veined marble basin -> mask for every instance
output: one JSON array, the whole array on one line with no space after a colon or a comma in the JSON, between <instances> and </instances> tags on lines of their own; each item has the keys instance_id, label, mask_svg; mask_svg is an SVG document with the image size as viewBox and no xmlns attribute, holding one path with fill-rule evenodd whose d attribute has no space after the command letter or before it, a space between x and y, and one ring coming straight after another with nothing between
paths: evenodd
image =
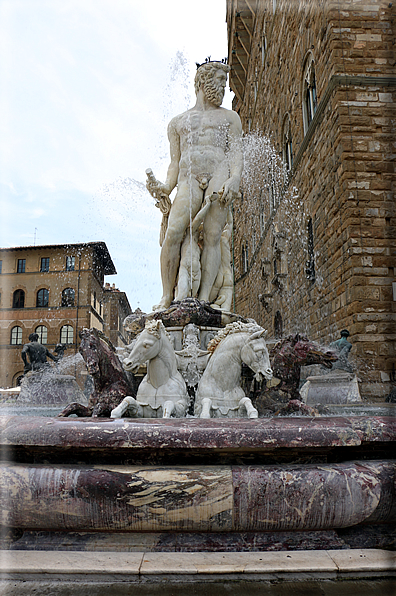
<instances>
[{"instance_id":1,"label":"veined marble basin","mask_svg":"<svg viewBox=\"0 0 396 596\"><path fill-rule=\"evenodd\" d=\"M395 478L396 464L394 457L396 419L391 417L344 417L248 419L71 419L12 417L2 416L2 465L3 525L13 530L9 548L41 548L50 541L54 548L77 547L101 550L102 546L131 550L148 544L154 550L240 550L284 548L288 544L300 549L319 542L325 548L343 548L363 543L368 534L380 546L392 540L391 526L396 520Z\"/></svg>"}]
</instances>

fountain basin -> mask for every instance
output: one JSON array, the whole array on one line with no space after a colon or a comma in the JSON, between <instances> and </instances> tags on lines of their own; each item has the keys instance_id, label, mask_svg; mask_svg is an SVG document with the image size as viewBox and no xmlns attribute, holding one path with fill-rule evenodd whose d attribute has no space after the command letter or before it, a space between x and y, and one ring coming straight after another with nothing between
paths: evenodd
<instances>
[{"instance_id":1,"label":"fountain basin","mask_svg":"<svg viewBox=\"0 0 396 596\"><path fill-rule=\"evenodd\" d=\"M396 520L395 476L396 464L394 457L396 419L392 417L361 417L242 419L70 419L13 417L1 416L2 442L1 487L4 502L3 525L13 531L8 548L53 548L103 549L104 545L129 550L150 546L152 550L245 550L283 548L286 542L293 548L306 548L319 542L325 549L367 545L367 536L371 537L370 545L384 546L384 540L393 541L391 526Z\"/></svg>"}]
</instances>

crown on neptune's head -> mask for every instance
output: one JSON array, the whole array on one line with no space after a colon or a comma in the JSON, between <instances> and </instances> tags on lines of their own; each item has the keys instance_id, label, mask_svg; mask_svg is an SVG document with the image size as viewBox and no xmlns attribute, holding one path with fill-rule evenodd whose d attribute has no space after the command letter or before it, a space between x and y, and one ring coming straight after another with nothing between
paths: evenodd
<instances>
[{"instance_id":1,"label":"crown on neptune's head","mask_svg":"<svg viewBox=\"0 0 396 596\"><path fill-rule=\"evenodd\" d=\"M227 64L227 57L223 58L220 60L211 60L211 56L208 56L203 63L200 63L196 62L197 71L201 66L202 66L209 63L216 62L224 64Z\"/></svg>"}]
</instances>

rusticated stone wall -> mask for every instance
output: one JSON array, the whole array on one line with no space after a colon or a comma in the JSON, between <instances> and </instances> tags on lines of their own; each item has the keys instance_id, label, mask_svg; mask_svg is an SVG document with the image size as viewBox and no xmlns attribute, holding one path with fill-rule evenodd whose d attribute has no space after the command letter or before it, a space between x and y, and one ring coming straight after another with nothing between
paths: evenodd
<instances>
[{"instance_id":1,"label":"rusticated stone wall","mask_svg":"<svg viewBox=\"0 0 396 596\"><path fill-rule=\"evenodd\" d=\"M395 218L394 185L396 94L394 8L391 3L378 0L368 3L361 1L308 0L304 2L260 0L253 12L243 0L228 1L229 59L232 68L230 81L236 92L234 107L240 114L245 133L256 131L270 136L280 165L285 157L284 124L288 120L294 160L289 177L283 178L278 168L278 178L272 186L265 166L259 167L255 182L245 183L243 198L234 205L235 308L239 313L253 317L273 335L298 331L305 332L313 339L326 343L337 339L342 328L348 328L353 349L351 355L359 369L362 396L383 398L389 392L396 365L396 311L392 285L395 281ZM313 60L317 96L315 114L309 126L304 126L304 71L307 61ZM238 66L245 60L246 75L242 92ZM243 271L242 252L248 245L248 265ZM251 43L243 33L250 25ZM310 219L312 235L309 240Z\"/></svg>"}]
</instances>

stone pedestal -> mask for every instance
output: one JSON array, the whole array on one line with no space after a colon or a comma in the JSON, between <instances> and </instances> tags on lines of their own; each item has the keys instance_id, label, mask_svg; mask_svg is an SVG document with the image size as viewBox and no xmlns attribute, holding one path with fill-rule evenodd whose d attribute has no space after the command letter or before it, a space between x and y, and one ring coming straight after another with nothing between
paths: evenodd
<instances>
[{"instance_id":1,"label":"stone pedestal","mask_svg":"<svg viewBox=\"0 0 396 596\"><path fill-rule=\"evenodd\" d=\"M356 375L342 370L337 370L326 375L314 376L308 377L306 382L300 390L301 397L304 402L311 405L324 404L336 404L359 403L362 401L360 394Z\"/></svg>"}]
</instances>

